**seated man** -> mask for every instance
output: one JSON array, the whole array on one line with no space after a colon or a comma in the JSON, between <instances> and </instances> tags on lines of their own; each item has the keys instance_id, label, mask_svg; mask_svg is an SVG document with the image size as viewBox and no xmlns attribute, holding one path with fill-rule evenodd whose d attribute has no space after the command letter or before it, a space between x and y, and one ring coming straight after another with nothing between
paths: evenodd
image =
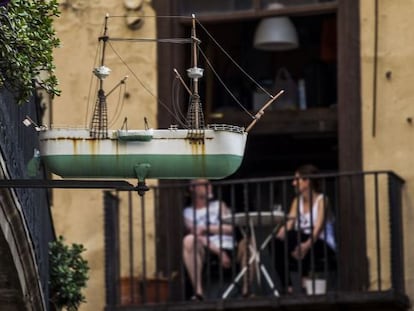
<instances>
[{"instance_id":1,"label":"seated man","mask_svg":"<svg viewBox=\"0 0 414 311\"><path fill-rule=\"evenodd\" d=\"M203 300L202 274L203 264L206 257L206 251L210 251L213 256L217 256L223 268L229 268L231 265L231 251L234 246L232 225L226 224L220 222L221 217L231 214L225 203L217 200L212 200L212 186L206 179L198 179L191 182L190 189L192 200L192 206L184 208L184 222L188 233L183 240L183 259L195 294L192 299L199 300Z\"/></svg>"}]
</instances>

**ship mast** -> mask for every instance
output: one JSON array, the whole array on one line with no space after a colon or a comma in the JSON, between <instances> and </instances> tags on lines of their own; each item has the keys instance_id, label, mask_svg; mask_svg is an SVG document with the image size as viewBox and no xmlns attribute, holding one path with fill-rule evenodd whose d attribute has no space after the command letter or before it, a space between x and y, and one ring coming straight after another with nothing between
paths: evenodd
<instances>
[{"instance_id":1,"label":"ship mast","mask_svg":"<svg viewBox=\"0 0 414 311\"><path fill-rule=\"evenodd\" d=\"M199 79L203 77L203 69L198 67L198 45L200 42L196 35L196 25L195 16L193 13L192 18L192 31L191 35L192 43L192 53L193 67L187 69L187 73L188 77L192 80L192 89L191 102L187 113L188 127L191 129L204 129L204 117L202 107L200 100L199 91Z\"/></svg>"},{"instance_id":2,"label":"ship mast","mask_svg":"<svg viewBox=\"0 0 414 311\"><path fill-rule=\"evenodd\" d=\"M97 102L96 102L91 123L90 134L91 137L99 139L103 139L108 137L108 126L107 105L105 92L103 88L103 81L109 74L111 70L104 65L105 57L106 43L108 40L107 29L109 28L107 27L109 15L107 14L105 17L105 23L103 36L99 37L99 41L103 42L102 52L100 66L94 69L93 73L99 80L99 86Z\"/></svg>"}]
</instances>

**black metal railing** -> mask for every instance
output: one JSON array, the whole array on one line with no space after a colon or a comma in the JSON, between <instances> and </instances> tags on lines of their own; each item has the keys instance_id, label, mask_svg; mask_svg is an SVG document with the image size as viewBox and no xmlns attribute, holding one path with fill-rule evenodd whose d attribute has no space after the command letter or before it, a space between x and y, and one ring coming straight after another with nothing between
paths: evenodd
<instances>
[{"instance_id":1,"label":"black metal railing","mask_svg":"<svg viewBox=\"0 0 414 311\"><path fill-rule=\"evenodd\" d=\"M35 148L38 148L38 141L37 134L33 127L28 128L24 126L22 122L28 114L36 123L40 118L39 104L35 102L34 98L29 102L23 105L18 105L11 94L3 90L0 94L0 148L1 156L4 160L9 179L29 179L27 171L27 164L33 156ZM49 296L48 284L49 278L48 243L54 239L54 229L50 209L49 194L47 189L42 189L18 188L14 190L9 190L15 192L19 204L29 232L31 241L28 243L33 245L41 283L45 299L47 300ZM39 169L36 179L46 179L45 170Z\"/></svg>"},{"instance_id":2,"label":"black metal railing","mask_svg":"<svg viewBox=\"0 0 414 311\"><path fill-rule=\"evenodd\" d=\"M404 181L392 172L358 172L327 174L308 177L320 180L324 204L330 208L325 210L325 219L333 220L336 245L333 258L326 243L320 256L311 256L307 272L301 259L297 262L296 269L292 269L292 258L285 251L282 259L285 268L281 274L275 263L281 255L275 245L275 233L287 224L289 210L296 207L290 203L297 196L292 185L294 177L282 177L212 182L215 199L226 203L230 210L230 215L219 219L233 226L233 237L239 244L227 252L232 259L230 267L223 267L223 263L209 252L205 253L202 276L204 300L236 299L244 294L259 297L277 297L292 293L298 295L313 294L319 285L316 276L321 279L325 289L322 293L355 292L367 293L394 292L405 294L404 283L402 211L401 192ZM194 293L183 259L183 240L187 233L182 209L190 204L189 183L163 183L150 189L144 197L125 192L106 192L105 199L106 282L107 304L108 309L123 305L140 307L149 304L188 301ZM246 262L237 259L243 246L250 265L244 275L240 277ZM306 278L310 287L304 291ZM251 257L257 249L259 257ZM328 235L326 224L322 230ZM289 247L285 241L285 250Z\"/></svg>"}]
</instances>

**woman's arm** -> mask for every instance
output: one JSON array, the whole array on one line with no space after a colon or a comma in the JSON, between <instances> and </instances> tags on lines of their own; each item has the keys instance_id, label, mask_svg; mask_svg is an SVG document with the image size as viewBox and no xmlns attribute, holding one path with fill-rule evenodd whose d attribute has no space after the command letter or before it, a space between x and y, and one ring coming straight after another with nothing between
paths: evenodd
<instances>
[{"instance_id":1,"label":"woman's arm","mask_svg":"<svg viewBox=\"0 0 414 311\"><path fill-rule=\"evenodd\" d=\"M318 216L314 223L313 224L313 229L311 237L309 238L310 242L309 243L315 242L319 237L321 232L322 232L325 221L325 217L326 211L328 204L326 196L322 196L318 203L317 210L318 208Z\"/></svg>"},{"instance_id":2,"label":"woman's arm","mask_svg":"<svg viewBox=\"0 0 414 311\"><path fill-rule=\"evenodd\" d=\"M276 237L280 239L284 239L287 231L291 230L293 227L296 219L297 211L297 207L298 201L296 197L292 202L290 208L286 223L281 227L276 235Z\"/></svg>"},{"instance_id":3,"label":"woman's arm","mask_svg":"<svg viewBox=\"0 0 414 311\"><path fill-rule=\"evenodd\" d=\"M313 225L312 235L305 241L298 245L298 247L292 252L292 256L298 259L303 259L304 257L312 246L318 239L321 232L322 232L325 221L325 215L326 209L328 205L327 199L324 195L318 202L317 208L318 210L318 216Z\"/></svg>"}]
</instances>

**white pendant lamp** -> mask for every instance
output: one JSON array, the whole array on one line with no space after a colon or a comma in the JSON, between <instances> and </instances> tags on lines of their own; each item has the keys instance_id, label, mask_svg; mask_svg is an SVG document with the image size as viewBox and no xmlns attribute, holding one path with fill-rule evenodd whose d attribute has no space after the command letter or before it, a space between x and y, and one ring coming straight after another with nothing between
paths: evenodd
<instances>
[{"instance_id":1,"label":"white pendant lamp","mask_svg":"<svg viewBox=\"0 0 414 311\"><path fill-rule=\"evenodd\" d=\"M297 33L295 27L289 18L284 16L276 17L265 18L261 20L256 30L254 38L254 47L257 49L269 51L280 51L289 50L297 48L299 46ZM279 9L283 7L283 5L279 3L273 3L268 6L268 9Z\"/></svg>"}]
</instances>

